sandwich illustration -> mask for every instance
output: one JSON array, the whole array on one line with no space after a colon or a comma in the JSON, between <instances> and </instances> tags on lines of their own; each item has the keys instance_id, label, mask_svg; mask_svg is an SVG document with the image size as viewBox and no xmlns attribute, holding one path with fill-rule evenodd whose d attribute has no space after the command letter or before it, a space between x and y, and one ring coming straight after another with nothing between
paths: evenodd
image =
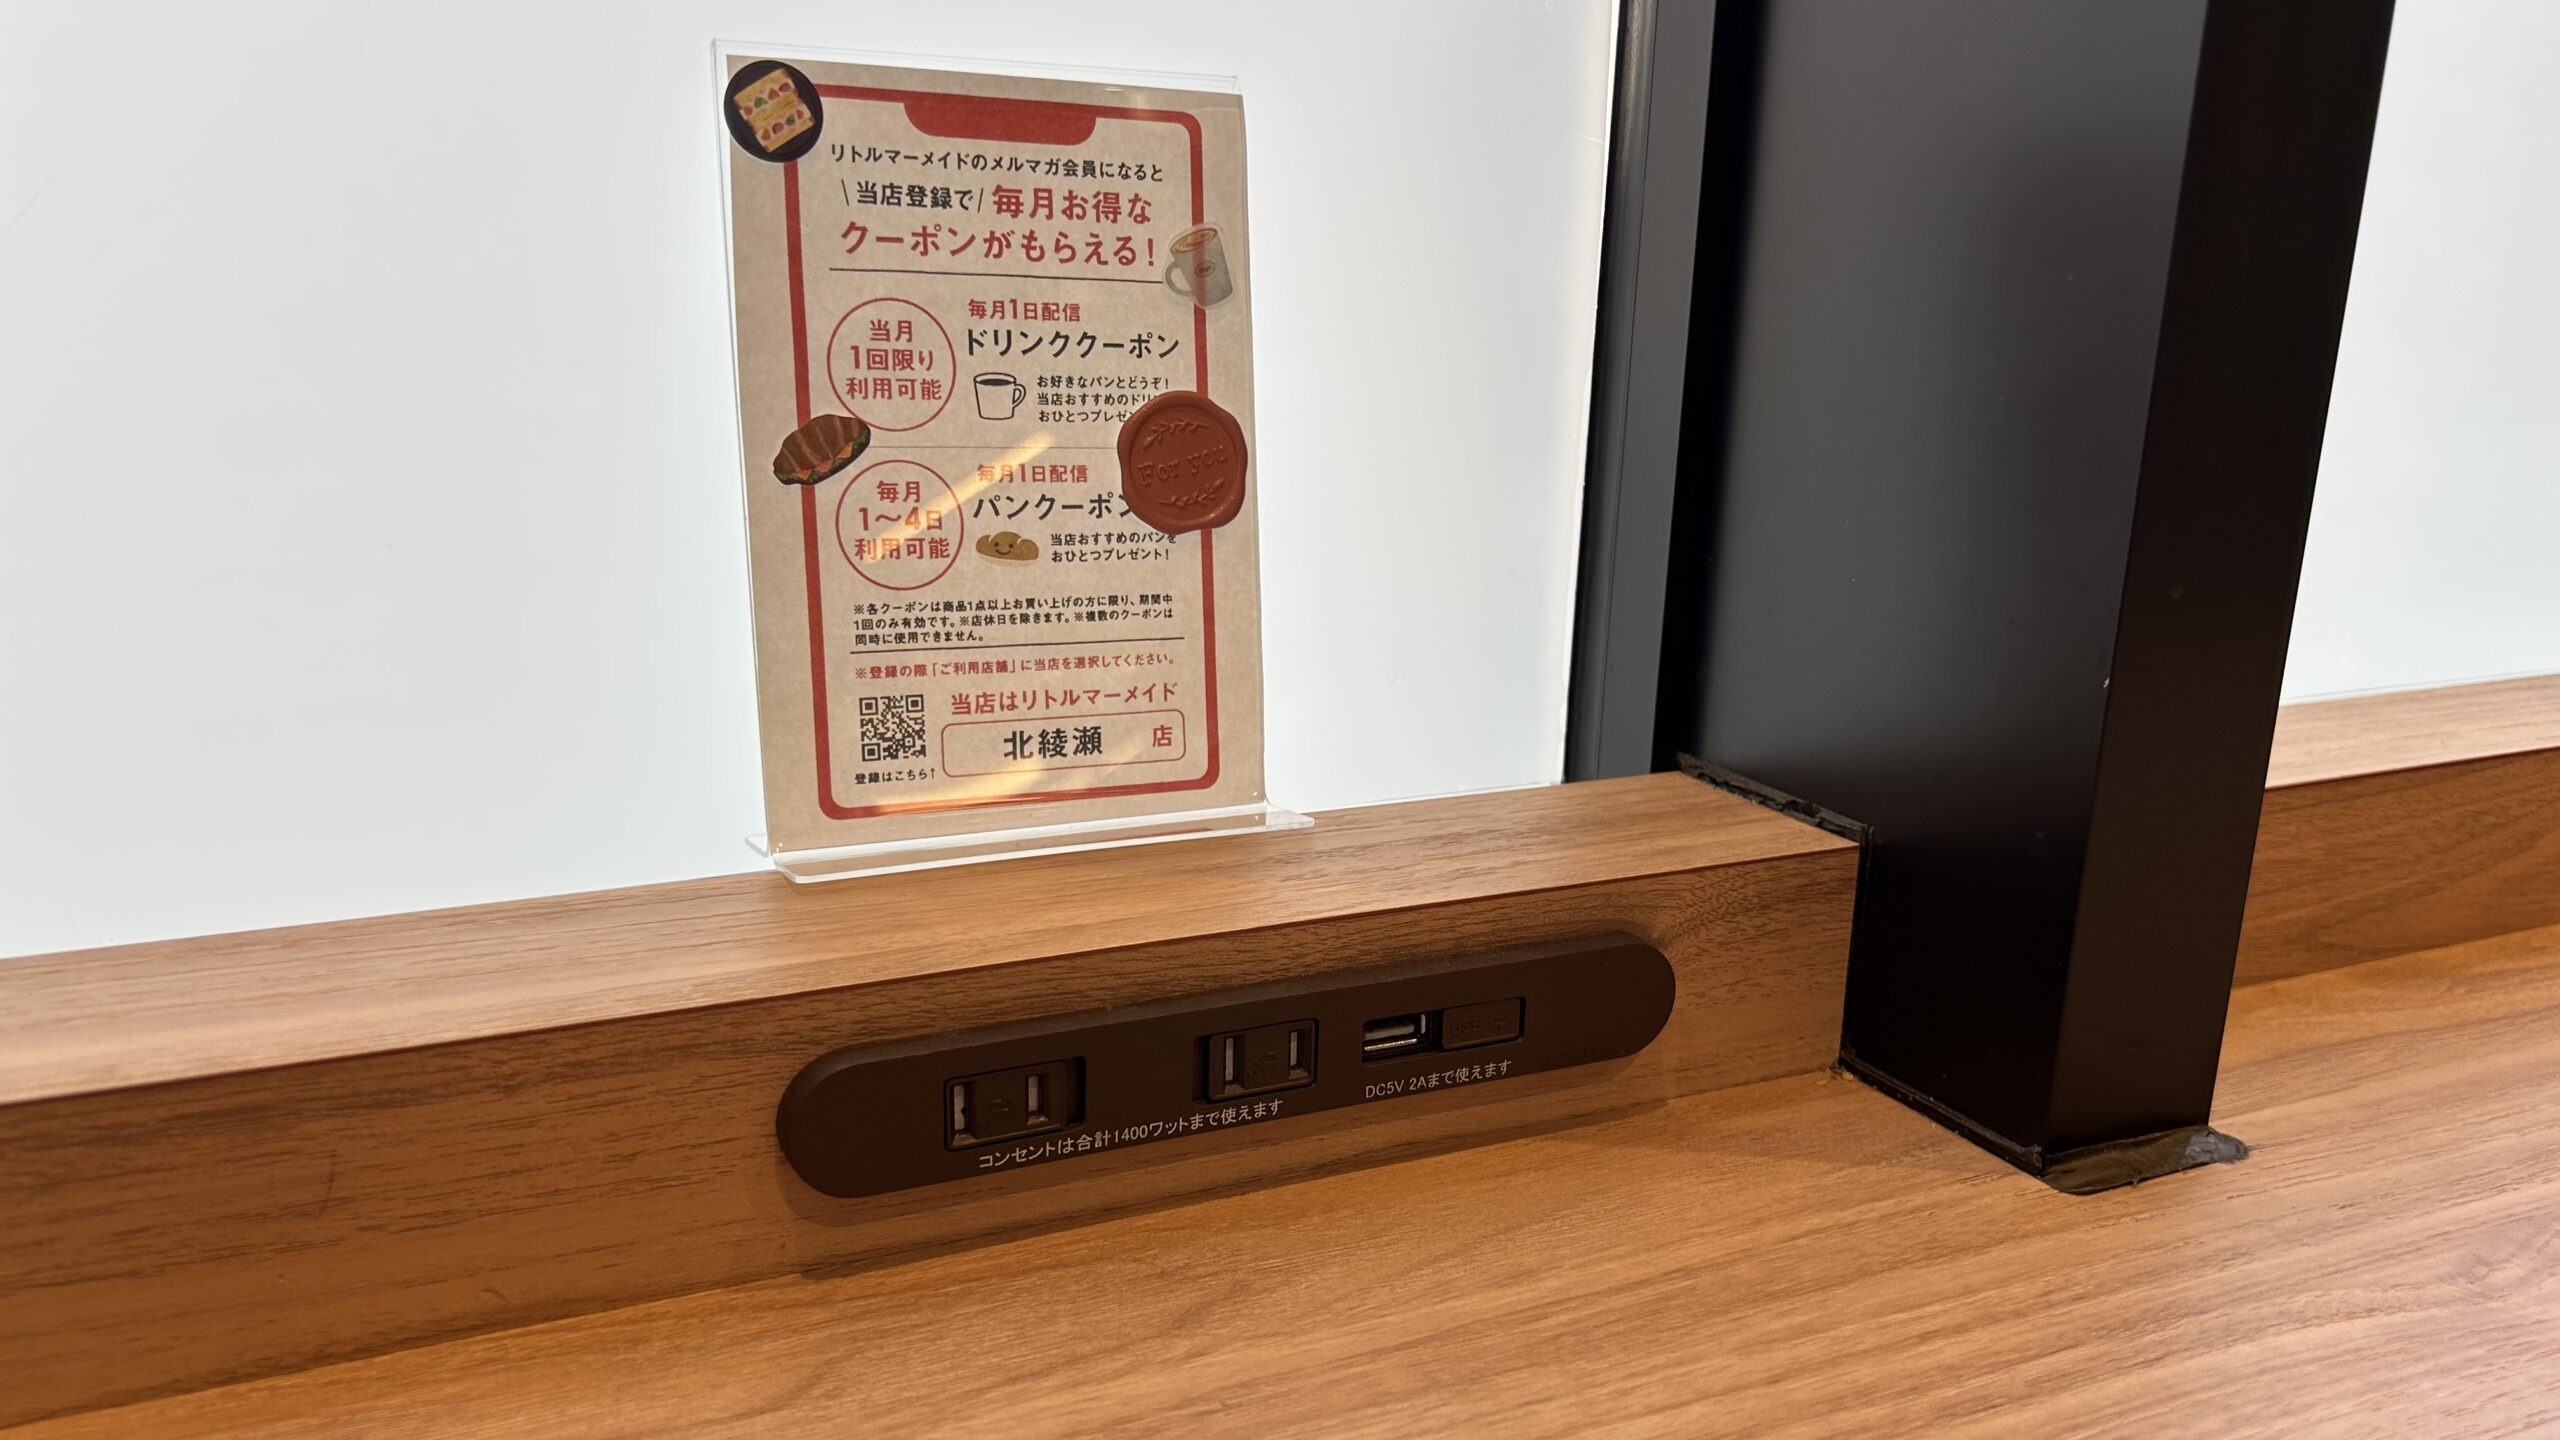
<instances>
[{"instance_id":1,"label":"sandwich illustration","mask_svg":"<svg viewBox=\"0 0 2560 1440\"><path fill-rule=\"evenodd\" d=\"M731 100L755 141L767 154L774 154L817 123L810 107L801 95L790 73L777 66L734 95Z\"/></svg>"}]
</instances>

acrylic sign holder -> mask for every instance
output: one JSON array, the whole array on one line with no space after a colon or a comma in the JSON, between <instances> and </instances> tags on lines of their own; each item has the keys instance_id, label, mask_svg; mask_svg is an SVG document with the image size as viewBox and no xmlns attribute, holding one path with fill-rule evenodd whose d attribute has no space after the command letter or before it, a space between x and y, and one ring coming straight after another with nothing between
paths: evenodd
<instances>
[{"instance_id":1,"label":"acrylic sign holder","mask_svg":"<svg viewBox=\"0 0 2560 1440\"><path fill-rule=\"evenodd\" d=\"M821 847L776 850L765 835L749 836L748 846L794 883L804 884L1090 850L1305 829L1315 822L1308 816L1258 799L1254 803L892 839ZM715 67L724 78L734 55L783 56L864 65L1115 84L1149 89L1236 93L1235 78L1016 63L975 58L818 50L797 46L722 42L714 47ZM731 162L724 145L722 194L728 193L726 168Z\"/></svg>"}]
</instances>

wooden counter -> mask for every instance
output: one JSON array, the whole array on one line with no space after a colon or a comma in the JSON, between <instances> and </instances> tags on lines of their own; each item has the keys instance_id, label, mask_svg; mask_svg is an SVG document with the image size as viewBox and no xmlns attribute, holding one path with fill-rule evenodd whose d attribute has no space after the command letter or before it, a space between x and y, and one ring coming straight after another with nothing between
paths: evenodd
<instances>
[{"instance_id":1,"label":"wooden counter","mask_svg":"<svg viewBox=\"0 0 2560 1440\"><path fill-rule=\"evenodd\" d=\"M2256 1147L2249 1160L2090 1198L2055 1193L1854 1081L1818 1073L1688 1098L1553 1134L1276 1186L898 1265L767 1282L37 1426L11 1440L293 1440L364 1436L785 1440L846 1435L1356 1437L2239 1435L2487 1436L2560 1426L2560 1126L2560 930L2545 930L2248 988L2237 994L2223 1073L2220 1121Z\"/></svg>"},{"instance_id":2,"label":"wooden counter","mask_svg":"<svg viewBox=\"0 0 2560 1440\"><path fill-rule=\"evenodd\" d=\"M872 1263L1344 1166L1381 1162L1822 1066L1835 1053L1857 853L1848 843L1676 775L1345 811L1302 831L1039 858L971 872L922 872L796 888L773 874L111 950L0 964L0 1329L0 1424L809 1269ZM826 1049L1607 930L1635 933L1671 957L1679 994L1665 1033L1633 1059L1276 1122L893 1195L835 1201L807 1189L777 1156L773 1109L796 1070Z\"/></svg>"},{"instance_id":3,"label":"wooden counter","mask_svg":"<svg viewBox=\"0 0 2560 1440\"><path fill-rule=\"evenodd\" d=\"M2252 1162L2089 1201L2060 1198L1823 1067L1834 1053L1857 855L1846 843L1676 775L1439 800L1326 815L1313 831L1030 860L958 877L943 871L798 889L760 875L0 963L0 1423L61 1416L52 1433L839 1433L886 1415L955 1433L1127 1433L1170 1415L1205 1433L1566 1432L1582 1414L1640 1432L1703 1434L1728 1407L1768 1434L1842 1414L1901 1431L2015 1416L2147 1415L2143 1377L2200 1405L2244 1360L2360 1367L2400 1350L2439 1369L2550 1333L2521 1174L2554 1173L2521 1120L2544 1096L2554 938L2489 938L2560 922L2560 678L2289 709L2270 776L2218 1120L2262 1148ZM771 1107L799 1064L830 1047L1608 929L1633 930L1672 957L1680 1000L1663 1038L1634 1060L1291 1121L895 1196L832 1202L802 1188L773 1153ZM2449 1272L2379 1270L2371 1283L2478 1284L2518 1311L2475 1330L2361 1295L2395 1244L2452 1246ZM2023 1400L1992 1360L2062 1389ZM2180 1325L2228 1338L2228 1353L2184 1346ZM2390 1414L2361 1368L2336 1384Z\"/></svg>"},{"instance_id":4,"label":"wooden counter","mask_svg":"<svg viewBox=\"0 0 2560 1440\"><path fill-rule=\"evenodd\" d=\"M2280 713L2238 960L2240 982L2264 981L2560 921L2560 675L2285 706Z\"/></svg>"}]
</instances>

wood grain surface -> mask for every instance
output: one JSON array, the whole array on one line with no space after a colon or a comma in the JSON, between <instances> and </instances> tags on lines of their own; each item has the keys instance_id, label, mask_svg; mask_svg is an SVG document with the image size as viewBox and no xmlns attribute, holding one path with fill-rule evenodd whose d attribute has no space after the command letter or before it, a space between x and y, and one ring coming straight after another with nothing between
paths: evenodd
<instances>
[{"instance_id":1,"label":"wood grain surface","mask_svg":"<svg viewBox=\"0 0 2560 1440\"><path fill-rule=\"evenodd\" d=\"M2560 1126L2560 929L2252 986L2235 996L2220 1120L2255 1146L2251 1158L2092 1198L2054 1193L1856 1082L1820 1073L1678 1100L1565 1131L1292 1183L894 1266L767 1282L35 1426L11 1440L394 1436L621 1440L883 1436L1533 1437L1931 1435L2492 1436L2560 1428Z\"/></svg>"},{"instance_id":2,"label":"wood grain surface","mask_svg":"<svg viewBox=\"0 0 2560 1440\"><path fill-rule=\"evenodd\" d=\"M347 943L353 971L382 988L285 997L270 1013L387 1027L396 994L435 996L418 1033L484 1028L476 1037L0 1107L0 1419L23 1419L796 1271L865 1265L1323 1170L1380 1161L1823 1066L1835 1052L1856 851L1677 775L1512 797L1470 797L1327 820L1328 862L1296 835L1222 840L1007 867L1005 892L1047 896L1041 928L984 905L922 907L915 876L797 890L768 875L706 914L642 891L619 923L606 902L536 908L540 927L503 908L284 934L286 944ZM774 1105L798 1067L827 1049L1316 973L1623 929L1671 956L1680 992L1666 1032L1634 1059L1201 1136L868 1200L827 1200L789 1174L772 1140ZM727 1000L566 1026L560 1019L622 993L585 974L605 965L642 971L651 990ZM510 973L500 946L530 932L568 979L474 1000L460 975ZM280 1028L245 1047L273 1057L312 1044ZM1183 938L1084 950L1084 941L1188 928ZM164 1003L142 1027L163 1034L188 1023ZM1202 889L1234 897L1234 910L1201 910ZM1124 913L1152 895L1172 916ZM1168 866L1196 872L1196 884L1163 884ZM762 955L788 984L737 959ZM1105 883L1134 867L1148 883Z\"/></svg>"},{"instance_id":3,"label":"wood grain surface","mask_svg":"<svg viewBox=\"0 0 2560 1440\"><path fill-rule=\"evenodd\" d=\"M1848 843L1669 774L1376 806L1323 814L1313 829L1019 860L998 871L930 871L796 887L769 873L0 961L0 1103L452 1042L1361 915L1599 884L1785 856L1846 851Z\"/></svg>"},{"instance_id":4,"label":"wood grain surface","mask_svg":"<svg viewBox=\"0 0 2560 1440\"><path fill-rule=\"evenodd\" d=\"M801 888L752 875L0 961L0 1104L722 1004L918 974L1295 923L1372 909L1452 903L1515 889L1555 888L1841 846L1843 842L1751 807L1705 805L1673 776L1644 777L1338 811L1310 831L1028 860L1006 867L1025 890L1078 894L1086 903L953 907L935 872ZM2298 943L2341 900L2365 923L2377 878L2404 892L2432 883L2426 867L2454 829L2488 819L2474 851L2535 847L2500 818L2548 810L2549 767L2560 763L2560 676L2288 706L2279 715L2242 978L2268 975L2274 951L2307 964L2323 947ZM2428 798L2439 777L2408 772L2496 758L2479 786ZM2518 928L2497 914L2431 943ZM2560 886L2522 884L2503 891L2537 899ZM2421 914L2408 933L2435 934Z\"/></svg>"},{"instance_id":5,"label":"wood grain surface","mask_svg":"<svg viewBox=\"0 0 2560 1440\"><path fill-rule=\"evenodd\" d=\"M1856 854L1842 842L1672 775L1345 811L1308 832L1032 860L1004 867L1006 890L1048 903L952 905L948 875L921 874L800 889L752 876L0 963L0 1420L45 1415L787 1274L860 1274L960 1247L1158 1210L1179 1201L1435 1152L1819 1067L1833 1052ZM1634 1062L1110 1156L960 1187L857 1202L820 1201L779 1166L769 1137L772 1102L800 1062L833 1046L1603 929L1632 929L1665 948L1681 971L1681 1004L1664 1039ZM2240 960L2242 981L2266 981L2560 919L2560 749L2550 745L2557 681L2526 681L2292 708L2283 717Z\"/></svg>"},{"instance_id":6,"label":"wood grain surface","mask_svg":"<svg viewBox=\"0 0 2560 1440\"><path fill-rule=\"evenodd\" d=\"M2279 709L2268 779L2269 789L2544 750L2560 749L2560 675L2543 675L2292 704Z\"/></svg>"},{"instance_id":7,"label":"wood grain surface","mask_svg":"<svg viewBox=\"0 0 2560 1440\"><path fill-rule=\"evenodd\" d=\"M2284 707L2280 717L2236 966L2238 983L2245 984L2560 922L2560 676L2535 678Z\"/></svg>"}]
</instances>

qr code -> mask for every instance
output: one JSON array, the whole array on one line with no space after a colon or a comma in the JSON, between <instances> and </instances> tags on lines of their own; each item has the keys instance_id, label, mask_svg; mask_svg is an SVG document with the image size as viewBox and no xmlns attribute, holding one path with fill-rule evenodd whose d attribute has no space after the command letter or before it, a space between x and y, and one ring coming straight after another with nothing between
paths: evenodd
<instances>
[{"instance_id":1,"label":"qr code","mask_svg":"<svg viewBox=\"0 0 2560 1440\"><path fill-rule=\"evenodd\" d=\"M925 698L920 694L880 696L862 696L859 701L861 754L864 763L924 759L926 754Z\"/></svg>"}]
</instances>

